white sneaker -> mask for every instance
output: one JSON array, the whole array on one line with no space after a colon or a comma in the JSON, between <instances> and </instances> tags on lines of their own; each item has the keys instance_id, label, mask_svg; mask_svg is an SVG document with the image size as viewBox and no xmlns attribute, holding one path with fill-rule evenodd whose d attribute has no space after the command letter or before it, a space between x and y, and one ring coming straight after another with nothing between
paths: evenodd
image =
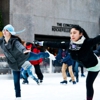
<instances>
[{"instance_id":1,"label":"white sneaker","mask_svg":"<svg viewBox=\"0 0 100 100\"><path fill-rule=\"evenodd\" d=\"M21 97L18 97L14 100L21 100Z\"/></svg>"}]
</instances>

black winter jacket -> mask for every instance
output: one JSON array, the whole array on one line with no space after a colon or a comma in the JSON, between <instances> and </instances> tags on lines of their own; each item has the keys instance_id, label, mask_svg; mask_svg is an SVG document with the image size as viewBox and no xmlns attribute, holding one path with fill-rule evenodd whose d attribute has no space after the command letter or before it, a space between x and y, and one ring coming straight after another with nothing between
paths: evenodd
<instances>
[{"instance_id":1,"label":"black winter jacket","mask_svg":"<svg viewBox=\"0 0 100 100\"><path fill-rule=\"evenodd\" d=\"M94 55L93 50L93 46L94 46L98 43L100 42L100 35L94 38L86 39L85 40L82 45L80 50L73 50L69 49L69 45L69 43L67 42L62 43L60 42L49 42L45 41L43 44L43 46L47 46L51 47L58 48L68 49L68 51L69 51L72 58L73 59L77 61L83 65L83 66L87 68L94 67L96 64L97 66L98 60L97 62L97 57Z\"/></svg>"},{"instance_id":2,"label":"black winter jacket","mask_svg":"<svg viewBox=\"0 0 100 100\"><path fill-rule=\"evenodd\" d=\"M5 42L4 37L0 38L0 45L3 51L5 56L6 56L7 60L8 63L10 68L16 71L19 71L20 70L23 63L28 59L29 55L29 53L25 54L23 53L25 49L26 51L26 48L19 42L18 38L12 36L8 42L8 43Z\"/></svg>"},{"instance_id":3,"label":"black winter jacket","mask_svg":"<svg viewBox=\"0 0 100 100\"><path fill-rule=\"evenodd\" d=\"M100 45L99 45L96 50L92 51L98 56L100 56Z\"/></svg>"}]
</instances>

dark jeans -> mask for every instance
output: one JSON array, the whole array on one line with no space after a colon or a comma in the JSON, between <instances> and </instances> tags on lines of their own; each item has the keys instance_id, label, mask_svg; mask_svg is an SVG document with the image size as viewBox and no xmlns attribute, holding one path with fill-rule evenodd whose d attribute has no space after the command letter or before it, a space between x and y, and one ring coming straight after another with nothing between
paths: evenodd
<instances>
[{"instance_id":1,"label":"dark jeans","mask_svg":"<svg viewBox=\"0 0 100 100\"><path fill-rule=\"evenodd\" d=\"M84 68L80 63L79 65L81 68L81 75L84 74Z\"/></svg>"},{"instance_id":2,"label":"dark jeans","mask_svg":"<svg viewBox=\"0 0 100 100\"><path fill-rule=\"evenodd\" d=\"M14 83L15 93L16 97L21 97L21 93L20 84L20 71L13 71L13 77Z\"/></svg>"},{"instance_id":3,"label":"dark jeans","mask_svg":"<svg viewBox=\"0 0 100 100\"><path fill-rule=\"evenodd\" d=\"M36 76L37 74L38 79L43 80L43 75L40 68L40 67L39 63L38 65L34 65Z\"/></svg>"},{"instance_id":4,"label":"dark jeans","mask_svg":"<svg viewBox=\"0 0 100 100\"><path fill-rule=\"evenodd\" d=\"M73 61L73 68L75 69L73 69L75 73L76 79L80 78L79 77L78 71L79 73L78 69L79 63L75 61Z\"/></svg>"},{"instance_id":5,"label":"dark jeans","mask_svg":"<svg viewBox=\"0 0 100 100\"><path fill-rule=\"evenodd\" d=\"M84 69L83 65L79 64L78 62L74 61L74 64L73 64L76 77L77 80L79 77L79 72L78 68L80 65L81 69L81 74L84 74Z\"/></svg>"},{"instance_id":6,"label":"dark jeans","mask_svg":"<svg viewBox=\"0 0 100 100\"><path fill-rule=\"evenodd\" d=\"M13 71L13 75L14 85L16 97L21 97L21 93L20 84L20 71ZM42 52L38 54L37 54L30 52L30 55L28 59L27 58L28 62L30 60L37 60L41 58L45 58L49 57L49 54L44 52Z\"/></svg>"}]
</instances>

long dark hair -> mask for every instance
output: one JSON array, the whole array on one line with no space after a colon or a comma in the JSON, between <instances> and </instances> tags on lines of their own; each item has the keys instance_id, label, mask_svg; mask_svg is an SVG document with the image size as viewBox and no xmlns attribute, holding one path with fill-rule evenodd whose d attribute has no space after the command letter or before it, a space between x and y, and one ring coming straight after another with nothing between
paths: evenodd
<instances>
[{"instance_id":1,"label":"long dark hair","mask_svg":"<svg viewBox=\"0 0 100 100\"><path fill-rule=\"evenodd\" d=\"M17 38L19 42L23 45L24 45L25 41L20 38L21 37L14 35L10 35L14 38Z\"/></svg>"},{"instance_id":2,"label":"long dark hair","mask_svg":"<svg viewBox=\"0 0 100 100\"><path fill-rule=\"evenodd\" d=\"M87 40L89 37L85 30L78 25L73 25L70 30L73 28L74 28L80 32L81 33L83 33L83 35Z\"/></svg>"}]
</instances>

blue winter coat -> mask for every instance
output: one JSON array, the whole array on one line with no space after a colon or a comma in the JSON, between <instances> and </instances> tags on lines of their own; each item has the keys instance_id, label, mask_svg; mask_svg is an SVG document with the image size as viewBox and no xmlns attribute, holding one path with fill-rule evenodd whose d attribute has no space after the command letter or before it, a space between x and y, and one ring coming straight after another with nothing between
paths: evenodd
<instances>
[{"instance_id":1,"label":"blue winter coat","mask_svg":"<svg viewBox=\"0 0 100 100\"><path fill-rule=\"evenodd\" d=\"M57 60L61 61L61 63L64 63L68 65L69 66L71 66L73 62L73 61L70 55L66 50L65 52L65 56L66 57L62 58L62 54L63 50L61 49L59 49L58 54L56 57Z\"/></svg>"}]
</instances>

